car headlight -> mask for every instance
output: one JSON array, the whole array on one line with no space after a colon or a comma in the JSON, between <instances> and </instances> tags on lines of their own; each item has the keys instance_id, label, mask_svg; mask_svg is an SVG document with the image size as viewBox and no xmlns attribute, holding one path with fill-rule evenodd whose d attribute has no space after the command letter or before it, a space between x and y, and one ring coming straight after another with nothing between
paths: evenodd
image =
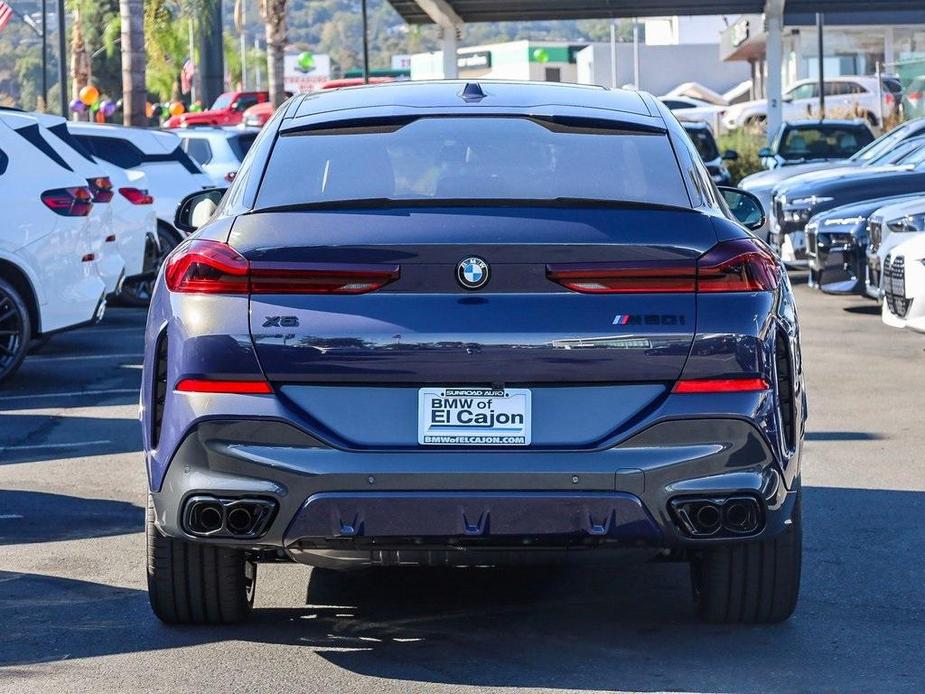
<instances>
[{"instance_id":1,"label":"car headlight","mask_svg":"<svg viewBox=\"0 0 925 694\"><path fill-rule=\"evenodd\" d=\"M811 197L798 198L791 201L786 201L783 207L783 214L785 222L801 224L805 224L813 214L814 211L820 204L832 201L833 197L829 197L809 196Z\"/></svg>"},{"instance_id":2,"label":"car headlight","mask_svg":"<svg viewBox=\"0 0 925 694\"><path fill-rule=\"evenodd\" d=\"M925 213L906 215L903 217L889 221L887 225L890 231L902 233L919 232L925 231Z\"/></svg>"}]
</instances>

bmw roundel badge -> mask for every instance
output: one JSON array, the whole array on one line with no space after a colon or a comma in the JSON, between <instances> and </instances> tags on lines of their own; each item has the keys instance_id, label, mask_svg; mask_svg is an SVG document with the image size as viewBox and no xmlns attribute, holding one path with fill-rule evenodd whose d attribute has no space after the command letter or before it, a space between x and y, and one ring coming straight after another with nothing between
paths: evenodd
<instances>
[{"instance_id":1,"label":"bmw roundel badge","mask_svg":"<svg viewBox=\"0 0 925 694\"><path fill-rule=\"evenodd\" d=\"M473 256L463 259L458 263L456 272L458 281L461 286L466 289L473 290L479 289L488 283L490 276L490 272L488 264L481 258Z\"/></svg>"}]
</instances>

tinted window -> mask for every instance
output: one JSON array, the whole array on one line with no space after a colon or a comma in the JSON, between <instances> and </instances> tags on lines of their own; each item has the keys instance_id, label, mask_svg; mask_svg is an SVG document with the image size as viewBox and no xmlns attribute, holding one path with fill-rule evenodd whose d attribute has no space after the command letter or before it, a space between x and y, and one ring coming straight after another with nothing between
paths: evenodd
<instances>
[{"instance_id":1,"label":"tinted window","mask_svg":"<svg viewBox=\"0 0 925 694\"><path fill-rule=\"evenodd\" d=\"M546 200L560 197L636 201L691 206L668 137L664 133L622 129L606 129L545 124L526 118L425 118L380 128L362 127L283 134L274 145L257 198L257 207L328 201L384 198L404 200L505 199L518 200Z\"/></svg>"},{"instance_id":2,"label":"tinted window","mask_svg":"<svg viewBox=\"0 0 925 694\"><path fill-rule=\"evenodd\" d=\"M243 96L239 97L236 103L235 110L238 111L242 111L258 103L258 98L252 95L250 96Z\"/></svg>"},{"instance_id":3,"label":"tinted window","mask_svg":"<svg viewBox=\"0 0 925 694\"><path fill-rule=\"evenodd\" d=\"M204 139L196 138L182 138L182 144L183 150L193 159L200 164L206 164L212 159L212 151L208 141Z\"/></svg>"},{"instance_id":4,"label":"tinted window","mask_svg":"<svg viewBox=\"0 0 925 694\"><path fill-rule=\"evenodd\" d=\"M231 103L232 99L231 94L224 93L218 96L212 105L210 110L221 110L229 107Z\"/></svg>"},{"instance_id":5,"label":"tinted window","mask_svg":"<svg viewBox=\"0 0 925 694\"><path fill-rule=\"evenodd\" d=\"M143 153L133 144L127 140L116 138L81 135L76 135L76 139L89 151L95 156L122 168L134 168L140 165L144 159Z\"/></svg>"},{"instance_id":6,"label":"tinted window","mask_svg":"<svg viewBox=\"0 0 925 694\"><path fill-rule=\"evenodd\" d=\"M856 153L851 159L855 161L865 162L874 160L882 156L911 134L914 124L907 123L899 126L890 132L883 135L866 147Z\"/></svg>"},{"instance_id":7,"label":"tinted window","mask_svg":"<svg viewBox=\"0 0 925 694\"><path fill-rule=\"evenodd\" d=\"M68 130L66 123L60 123L48 129L49 131L87 160L91 162L96 163L91 155Z\"/></svg>"},{"instance_id":8,"label":"tinted window","mask_svg":"<svg viewBox=\"0 0 925 694\"><path fill-rule=\"evenodd\" d=\"M792 89L786 94L793 99L798 99L811 98L818 95L818 92L815 84L803 84Z\"/></svg>"},{"instance_id":9,"label":"tinted window","mask_svg":"<svg viewBox=\"0 0 925 694\"><path fill-rule=\"evenodd\" d=\"M672 100L663 100L663 102L669 109L674 110L678 110L692 108L694 107L694 105L686 102L676 100Z\"/></svg>"},{"instance_id":10,"label":"tinted window","mask_svg":"<svg viewBox=\"0 0 925 694\"><path fill-rule=\"evenodd\" d=\"M711 132L705 128L684 128L693 142L701 158L706 162L714 160L720 156L715 140Z\"/></svg>"},{"instance_id":11,"label":"tinted window","mask_svg":"<svg viewBox=\"0 0 925 694\"><path fill-rule=\"evenodd\" d=\"M60 166L70 171L73 170L50 144L45 140L40 131L38 124L35 124L20 128L15 131L50 159Z\"/></svg>"},{"instance_id":12,"label":"tinted window","mask_svg":"<svg viewBox=\"0 0 925 694\"><path fill-rule=\"evenodd\" d=\"M9 158L3 150L0 150L0 175L4 174L8 166Z\"/></svg>"},{"instance_id":13,"label":"tinted window","mask_svg":"<svg viewBox=\"0 0 925 694\"><path fill-rule=\"evenodd\" d=\"M785 133L779 149L779 154L787 159L845 158L849 157L874 139L868 130L861 128L835 127L814 127L812 128L792 128Z\"/></svg>"},{"instance_id":14,"label":"tinted window","mask_svg":"<svg viewBox=\"0 0 925 694\"><path fill-rule=\"evenodd\" d=\"M229 140L229 143L238 160L242 162L257 136L257 133L248 133L234 137Z\"/></svg>"}]
</instances>

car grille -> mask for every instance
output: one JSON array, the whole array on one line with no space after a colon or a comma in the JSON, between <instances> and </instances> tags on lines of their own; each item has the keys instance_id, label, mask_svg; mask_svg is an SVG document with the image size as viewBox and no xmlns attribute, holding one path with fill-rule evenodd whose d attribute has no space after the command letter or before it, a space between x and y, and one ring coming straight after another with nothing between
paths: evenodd
<instances>
[{"instance_id":1,"label":"car grille","mask_svg":"<svg viewBox=\"0 0 925 694\"><path fill-rule=\"evenodd\" d=\"M891 313L901 318L905 317L913 301L905 297L905 260L903 256L898 256L894 258L888 255L883 264L883 280L884 298Z\"/></svg>"},{"instance_id":2,"label":"car grille","mask_svg":"<svg viewBox=\"0 0 925 694\"><path fill-rule=\"evenodd\" d=\"M882 223L878 220L870 219L868 223L869 248L871 253L876 253L877 250L881 242L882 230Z\"/></svg>"},{"instance_id":3,"label":"car grille","mask_svg":"<svg viewBox=\"0 0 925 694\"><path fill-rule=\"evenodd\" d=\"M813 257L817 255L818 236L817 231L817 227L814 225L808 225L806 229L806 241L807 255Z\"/></svg>"}]
</instances>

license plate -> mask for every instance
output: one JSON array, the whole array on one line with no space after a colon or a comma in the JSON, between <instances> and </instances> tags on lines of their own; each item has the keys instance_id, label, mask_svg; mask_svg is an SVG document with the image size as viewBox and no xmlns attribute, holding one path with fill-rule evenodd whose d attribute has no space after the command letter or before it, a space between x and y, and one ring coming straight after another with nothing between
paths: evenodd
<instances>
[{"instance_id":1,"label":"license plate","mask_svg":"<svg viewBox=\"0 0 925 694\"><path fill-rule=\"evenodd\" d=\"M527 389L449 388L423 388L419 390L418 444L424 445L475 446L522 446L531 444L531 391Z\"/></svg>"}]
</instances>

